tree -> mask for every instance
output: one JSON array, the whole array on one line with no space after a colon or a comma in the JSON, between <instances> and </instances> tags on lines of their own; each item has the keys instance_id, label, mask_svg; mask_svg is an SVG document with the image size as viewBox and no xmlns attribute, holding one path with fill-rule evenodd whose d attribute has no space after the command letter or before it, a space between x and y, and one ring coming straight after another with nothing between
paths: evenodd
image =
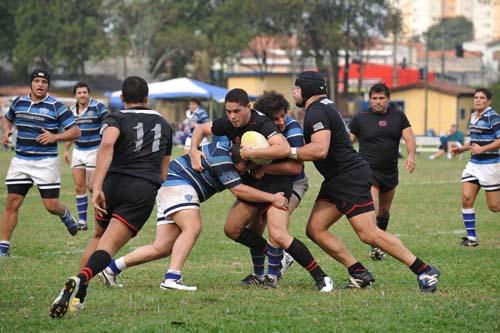
<instances>
[{"instance_id":1,"label":"tree","mask_svg":"<svg viewBox=\"0 0 500 333\"><path fill-rule=\"evenodd\" d=\"M76 0L56 0L48 2L33 0L20 1L15 16L15 24L17 40L15 48L15 63L17 70L21 73L26 73L28 67L35 65L53 69L61 68L66 72L74 74L84 75L84 62L92 58L100 58L104 53L106 43L102 16L101 1L97 0L80 1Z\"/></svg>"},{"instance_id":2,"label":"tree","mask_svg":"<svg viewBox=\"0 0 500 333\"><path fill-rule=\"evenodd\" d=\"M15 24L15 15L18 5L18 1L14 0L4 0L0 2L0 11L3 15L0 15L0 54L9 58L12 56L16 41Z\"/></svg>"},{"instance_id":3,"label":"tree","mask_svg":"<svg viewBox=\"0 0 500 333\"><path fill-rule=\"evenodd\" d=\"M440 50L443 42L444 44L444 49L455 49L456 46L473 39L474 36L473 31L473 23L461 16L459 17L449 18L445 18L440 22L430 27L427 31L429 39L428 43L430 50ZM442 34L443 31L444 37Z\"/></svg>"}]
</instances>

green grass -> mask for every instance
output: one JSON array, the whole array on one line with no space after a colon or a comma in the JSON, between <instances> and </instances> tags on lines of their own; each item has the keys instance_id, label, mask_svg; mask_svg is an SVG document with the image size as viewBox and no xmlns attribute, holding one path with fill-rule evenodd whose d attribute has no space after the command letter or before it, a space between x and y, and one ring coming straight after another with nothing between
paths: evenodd
<instances>
[{"instance_id":1,"label":"green grass","mask_svg":"<svg viewBox=\"0 0 500 333\"><path fill-rule=\"evenodd\" d=\"M160 291L159 286L169 259L157 261L133 268L121 275L124 289L107 289L95 281L90 286L85 310L77 315L70 313L62 320L51 320L48 315L49 306L68 276L76 274L80 255L93 229L72 239L58 220L45 211L35 188L30 191L20 211L19 222L12 241L11 258L0 260L0 332L7 332L221 332L408 332L423 331L448 332L483 331L498 332L500 328L499 298L500 248L499 214L487 211L483 191L479 196L476 206L480 247L471 249L458 247L458 239L464 235L460 209L460 175L467 159L428 161L424 154L417 159L417 170L411 176L401 169L400 182L392 211L389 230L399 236L417 255L441 269L440 290L434 294L420 294L415 276L405 267L394 259L373 263L368 256L368 247L359 241L345 219L340 220L331 230L343 239L354 255L374 273L377 281L373 288L365 290L338 290L329 294L319 294L308 274L295 263L276 290L246 289L238 283L250 270L250 260L247 249L223 236L223 226L226 212L232 200L229 193L219 194L204 204L202 210L204 230L183 271L186 282L198 286L198 292L190 293ZM347 283L347 271L306 238L304 231L309 212L320 185L320 177L308 162L307 169L312 185L303 202L292 217L291 232L307 244L318 261L340 288ZM154 240L155 224L152 216L141 233L121 250L120 255ZM75 212L70 169L64 164L61 200ZM12 153L0 151L0 208L5 206L6 188L3 182Z\"/></svg>"}]
</instances>

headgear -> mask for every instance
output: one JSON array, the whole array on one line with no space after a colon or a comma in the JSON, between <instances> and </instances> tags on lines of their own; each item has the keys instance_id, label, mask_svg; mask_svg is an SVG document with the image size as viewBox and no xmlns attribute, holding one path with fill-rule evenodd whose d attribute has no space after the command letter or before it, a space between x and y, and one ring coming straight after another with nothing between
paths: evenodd
<instances>
[{"instance_id":1,"label":"headgear","mask_svg":"<svg viewBox=\"0 0 500 333\"><path fill-rule=\"evenodd\" d=\"M324 78L320 73L312 71L305 71L299 75L295 82L295 85L301 88L302 102L296 106L303 107L306 101L311 97L315 95L320 95L327 94L327 86L326 82Z\"/></svg>"}]
</instances>

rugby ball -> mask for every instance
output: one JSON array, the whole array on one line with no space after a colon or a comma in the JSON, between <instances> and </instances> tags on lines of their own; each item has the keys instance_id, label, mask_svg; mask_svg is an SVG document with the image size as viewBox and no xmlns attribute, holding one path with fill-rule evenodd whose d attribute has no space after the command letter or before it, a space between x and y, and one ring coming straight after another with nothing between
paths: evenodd
<instances>
[{"instance_id":1,"label":"rugby ball","mask_svg":"<svg viewBox=\"0 0 500 333\"><path fill-rule=\"evenodd\" d=\"M261 133L254 131L248 131L243 134L241 140L241 144L249 147L253 149L262 149L267 148L270 146L266 138ZM265 159L252 159L252 163L253 162L259 165L263 165L270 164L273 160Z\"/></svg>"}]
</instances>

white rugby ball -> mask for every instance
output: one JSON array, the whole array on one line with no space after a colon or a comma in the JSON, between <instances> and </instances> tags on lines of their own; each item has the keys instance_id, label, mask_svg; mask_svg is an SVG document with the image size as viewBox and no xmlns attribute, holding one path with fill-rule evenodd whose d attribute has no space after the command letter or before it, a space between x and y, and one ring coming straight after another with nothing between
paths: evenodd
<instances>
[{"instance_id":1,"label":"white rugby ball","mask_svg":"<svg viewBox=\"0 0 500 333\"><path fill-rule=\"evenodd\" d=\"M266 148L270 146L266 138L261 133L254 131L248 131L243 134L241 140L241 144L249 147L253 149L262 149ZM272 160L266 159L252 159L252 162L261 165L271 164Z\"/></svg>"}]
</instances>

